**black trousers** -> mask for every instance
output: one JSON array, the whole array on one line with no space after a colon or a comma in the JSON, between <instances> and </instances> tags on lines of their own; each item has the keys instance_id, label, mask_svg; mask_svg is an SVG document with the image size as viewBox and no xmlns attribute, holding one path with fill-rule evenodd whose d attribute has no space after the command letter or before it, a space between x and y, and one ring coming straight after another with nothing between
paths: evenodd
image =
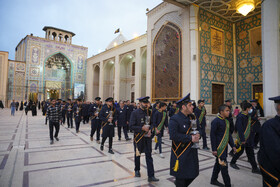
<instances>
[{"instance_id":1,"label":"black trousers","mask_svg":"<svg viewBox=\"0 0 280 187\"><path fill-rule=\"evenodd\" d=\"M91 120L91 132L90 137L94 137L92 136L96 133L94 132L98 133L96 135L96 140L99 141L100 139L100 135L101 123L99 119L95 119Z\"/></svg>"},{"instance_id":2,"label":"black trousers","mask_svg":"<svg viewBox=\"0 0 280 187\"><path fill-rule=\"evenodd\" d=\"M126 139L128 138L127 130L128 128L126 124L123 126L118 126L118 136L120 140L121 136L121 129L123 129L123 132Z\"/></svg>"},{"instance_id":3,"label":"black trousers","mask_svg":"<svg viewBox=\"0 0 280 187\"><path fill-rule=\"evenodd\" d=\"M76 116L75 119L75 123L76 131L80 131L79 130L81 119L81 117L80 116Z\"/></svg>"},{"instance_id":4,"label":"black trousers","mask_svg":"<svg viewBox=\"0 0 280 187\"><path fill-rule=\"evenodd\" d=\"M154 172L153 159L151 154L152 152L152 139L150 138L143 137L143 141L145 148L144 148L146 164L147 165L147 169L148 177L154 177ZM136 147L134 142L134 149L135 155L134 154L135 169L133 170L137 171L140 171L140 156L136 156Z\"/></svg>"},{"instance_id":5,"label":"black trousers","mask_svg":"<svg viewBox=\"0 0 280 187\"><path fill-rule=\"evenodd\" d=\"M254 139L254 146L257 146L259 142L259 132L256 132Z\"/></svg>"},{"instance_id":6,"label":"black trousers","mask_svg":"<svg viewBox=\"0 0 280 187\"><path fill-rule=\"evenodd\" d=\"M190 179L182 179L176 178L176 179L175 183L176 187L187 187L188 186L193 182L194 178Z\"/></svg>"},{"instance_id":7,"label":"black trousers","mask_svg":"<svg viewBox=\"0 0 280 187\"><path fill-rule=\"evenodd\" d=\"M67 124L69 129L70 127L73 128L73 117L71 116L67 116Z\"/></svg>"},{"instance_id":8,"label":"black trousers","mask_svg":"<svg viewBox=\"0 0 280 187\"><path fill-rule=\"evenodd\" d=\"M62 124L65 124L66 118L66 116L64 112L62 112Z\"/></svg>"},{"instance_id":9,"label":"black trousers","mask_svg":"<svg viewBox=\"0 0 280 187\"><path fill-rule=\"evenodd\" d=\"M109 137L109 150L112 149L113 139L113 137ZM107 138L107 137L103 137L102 140L101 144L103 147L105 142Z\"/></svg>"},{"instance_id":10,"label":"black trousers","mask_svg":"<svg viewBox=\"0 0 280 187\"><path fill-rule=\"evenodd\" d=\"M232 164L235 164L239 157L243 154L245 148L245 150L246 154L250 163L251 164L253 169L257 168L257 164L255 158L254 151L252 146L249 146L245 144L245 146L243 145L242 144L241 149L238 153L234 154L234 155L231 161Z\"/></svg>"},{"instance_id":11,"label":"black trousers","mask_svg":"<svg viewBox=\"0 0 280 187\"><path fill-rule=\"evenodd\" d=\"M45 124L47 124L48 120L47 116L45 119Z\"/></svg>"},{"instance_id":12,"label":"black trousers","mask_svg":"<svg viewBox=\"0 0 280 187\"><path fill-rule=\"evenodd\" d=\"M202 138L203 140L203 148L206 148L207 146L206 134L205 127L207 125L203 124L202 124L200 129Z\"/></svg>"},{"instance_id":13,"label":"black trousers","mask_svg":"<svg viewBox=\"0 0 280 187\"><path fill-rule=\"evenodd\" d=\"M54 126L55 128L55 133L54 137L58 137L59 130L60 128L59 122L55 122L49 121L49 126L50 140L53 140L53 136Z\"/></svg>"},{"instance_id":14,"label":"black trousers","mask_svg":"<svg viewBox=\"0 0 280 187\"><path fill-rule=\"evenodd\" d=\"M211 181L216 181L218 179L218 175L220 171L221 171L221 172L225 186L227 187L231 187L231 183L229 174L228 173L228 163L227 166L221 166L218 161L218 158L216 158L216 160L213 170L212 174ZM226 159L225 162L227 163Z\"/></svg>"}]
</instances>

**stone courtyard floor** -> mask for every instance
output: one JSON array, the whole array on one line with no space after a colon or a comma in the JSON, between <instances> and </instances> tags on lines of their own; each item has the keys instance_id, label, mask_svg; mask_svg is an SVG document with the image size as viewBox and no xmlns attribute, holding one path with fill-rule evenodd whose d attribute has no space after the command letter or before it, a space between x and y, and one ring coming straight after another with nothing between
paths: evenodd
<instances>
[{"instance_id":1,"label":"stone courtyard floor","mask_svg":"<svg viewBox=\"0 0 280 187\"><path fill-rule=\"evenodd\" d=\"M103 152L99 149L100 145L95 142L95 139L92 143L89 138L90 128L90 124L81 124L80 133L76 134L75 129L68 129L67 125L61 126L59 135L60 141L55 141L54 145L50 145L48 126L44 124L45 118L39 109L38 116L32 117L30 111L26 117L24 111L18 111L15 116L11 116L9 109L0 110L0 186L21 186L25 187L52 186L66 187L71 186L124 186L128 187L137 186L164 186L162 187L174 186L174 178L169 175L169 166L171 147L171 142L165 132L163 151L164 159L153 153L155 176L161 180L156 183L148 183L145 159L143 153L141 159L141 178L134 178L134 157L132 140L128 141L123 140L119 141L115 135L113 146L114 155L108 154L108 142L105 143L105 148ZM241 159L236 163L240 166L240 170L235 170L229 167L229 172L231 179L233 185L237 187L256 187L261 186L261 175L251 173L251 167L247 160L246 155L242 155ZM198 187L209 186L210 179L214 162L214 158L210 151L199 150L199 156L200 174L190 186ZM223 182L222 178L220 173L218 181ZM210 140L208 137L208 145L210 148ZM131 132L128 136L132 137ZM229 156L228 160L232 159Z\"/></svg>"}]
</instances>

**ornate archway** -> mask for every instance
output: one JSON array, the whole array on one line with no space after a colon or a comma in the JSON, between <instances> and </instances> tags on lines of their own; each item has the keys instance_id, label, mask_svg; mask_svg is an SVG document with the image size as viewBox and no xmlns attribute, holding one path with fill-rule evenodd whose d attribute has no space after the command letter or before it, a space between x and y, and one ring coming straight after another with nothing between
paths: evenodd
<instances>
[{"instance_id":1,"label":"ornate archway","mask_svg":"<svg viewBox=\"0 0 280 187\"><path fill-rule=\"evenodd\" d=\"M45 99L56 98L60 98L66 100L67 98L71 98L72 93L72 89L71 76L72 76L71 63L69 59L64 55L61 53L56 53L46 59L44 67L44 94Z\"/></svg>"},{"instance_id":2,"label":"ornate archway","mask_svg":"<svg viewBox=\"0 0 280 187\"><path fill-rule=\"evenodd\" d=\"M169 22L164 25L160 29L155 38L153 44L153 68L152 72L153 76L152 87L152 101L159 99L177 100L181 98L181 89L182 85L181 74L181 63L182 59L181 50L181 43L182 37L180 28L176 25Z\"/></svg>"},{"instance_id":3,"label":"ornate archway","mask_svg":"<svg viewBox=\"0 0 280 187\"><path fill-rule=\"evenodd\" d=\"M94 98L99 96L99 81L100 73L100 69L99 65L95 65L93 69L93 98L91 99L95 99Z\"/></svg>"}]
</instances>

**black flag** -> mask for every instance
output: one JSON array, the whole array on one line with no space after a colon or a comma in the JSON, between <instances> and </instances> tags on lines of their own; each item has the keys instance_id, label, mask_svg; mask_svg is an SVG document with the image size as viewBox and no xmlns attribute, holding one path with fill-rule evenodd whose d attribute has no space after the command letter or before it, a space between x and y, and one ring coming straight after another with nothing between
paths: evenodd
<instances>
[{"instance_id":1,"label":"black flag","mask_svg":"<svg viewBox=\"0 0 280 187\"><path fill-rule=\"evenodd\" d=\"M118 30L115 30L114 34L119 33L120 32L120 28L116 29Z\"/></svg>"}]
</instances>

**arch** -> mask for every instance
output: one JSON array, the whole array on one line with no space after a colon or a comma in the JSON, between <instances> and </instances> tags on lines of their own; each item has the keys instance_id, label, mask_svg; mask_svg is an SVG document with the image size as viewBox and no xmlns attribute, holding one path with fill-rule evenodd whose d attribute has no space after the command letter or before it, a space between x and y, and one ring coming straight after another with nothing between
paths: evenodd
<instances>
[{"instance_id":1,"label":"arch","mask_svg":"<svg viewBox=\"0 0 280 187\"><path fill-rule=\"evenodd\" d=\"M60 54L67 59L67 60L70 64L70 76L69 74L70 79L69 84L70 82L69 86L69 90L66 91L69 91L69 94L68 94L70 98L72 98L73 90L73 82L74 68L73 63L64 53L60 52L56 52L46 57L44 61L43 68L43 84L42 88L44 89L43 92L44 93L46 93L45 86L46 88L46 82L45 78L46 70L46 63L49 58L55 55ZM45 100L45 96L44 94L44 98Z\"/></svg>"},{"instance_id":2,"label":"arch","mask_svg":"<svg viewBox=\"0 0 280 187\"><path fill-rule=\"evenodd\" d=\"M103 86L103 97L105 98L110 97L114 97L114 87L115 71L115 62L112 60L108 60L108 61L103 64L105 64L104 67Z\"/></svg>"},{"instance_id":3,"label":"arch","mask_svg":"<svg viewBox=\"0 0 280 187\"><path fill-rule=\"evenodd\" d=\"M69 36L67 35L64 36L65 42L65 43L69 43Z\"/></svg>"},{"instance_id":4,"label":"arch","mask_svg":"<svg viewBox=\"0 0 280 187\"><path fill-rule=\"evenodd\" d=\"M57 33L55 32L53 32L52 35L52 40L56 40Z\"/></svg>"},{"instance_id":5,"label":"arch","mask_svg":"<svg viewBox=\"0 0 280 187\"><path fill-rule=\"evenodd\" d=\"M181 48L182 38L181 31L180 27L175 24L171 22L168 22L162 26L153 41L153 46L152 79L152 100L161 99L177 100L181 98L181 94L182 82L181 77L182 61L182 52Z\"/></svg>"},{"instance_id":6,"label":"arch","mask_svg":"<svg viewBox=\"0 0 280 187\"><path fill-rule=\"evenodd\" d=\"M99 87L100 73L100 69L99 65L94 65L93 70L93 98L91 99L95 99L94 98L99 96Z\"/></svg>"},{"instance_id":7,"label":"arch","mask_svg":"<svg viewBox=\"0 0 280 187\"><path fill-rule=\"evenodd\" d=\"M132 76L132 66L134 62L135 64L135 57L131 54L127 53L129 54L124 55L120 62L120 79L119 79L120 81L119 86L120 84L119 95L119 99L122 100L131 100L131 94L132 90L131 88L131 84L135 84L134 76Z\"/></svg>"}]
</instances>

